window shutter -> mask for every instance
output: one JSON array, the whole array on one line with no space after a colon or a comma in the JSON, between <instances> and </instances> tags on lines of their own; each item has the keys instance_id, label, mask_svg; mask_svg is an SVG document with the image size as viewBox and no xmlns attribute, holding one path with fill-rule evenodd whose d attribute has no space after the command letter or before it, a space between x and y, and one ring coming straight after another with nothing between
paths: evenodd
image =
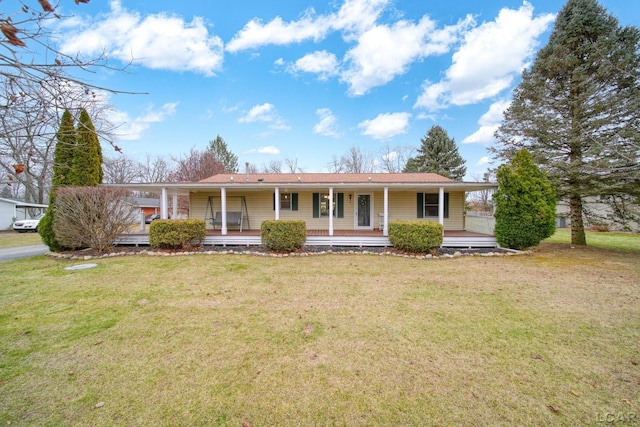
<instances>
[{"instance_id":1,"label":"window shutter","mask_svg":"<svg viewBox=\"0 0 640 427\"><path fill-rule=\"evenodd\" d=\"M444 193L444 216L445 218L449 218L449 193Z\"/></svg>"},{"instance_id":2,"label":"window shutter","mask_svg":"<svg viewBox=\"0 0 640 427\"><path fill-rule=\"evenodd\" d=\"M319 197L319 193L313 193L313 218L319 218L320 214Z\"/></svg>"},{"instance_id":3,"label":"window shutter","mask_svg":"<svg viewBox=\"0 0 640 427\"><path fill-rule=\"evenodd\" d=\"M275 192L273 195L273 209L275 212L276 203L275 196Z\"/></svg>"},{"instance_id":4,"label":"window shutter","mask_svg":"<svg viewBox=\"0 0 640 427\"><path fill-rule=\"evenodd\" d=\"M298 209L298 193L292 193L291 196L291 207L292 211L297 211Z\"/></svg>"},{"instance_id":5,"label":"window shutter","mask_svg":"<svg viewBox=\"0 0 640 427\"><path fill-rule=\"evenodd\" d=\"M337 217L340 218L344 218L344 193L338 193L337 196Z\"/></svg>"},{"instance_id":6,"label":"window shutter","mask_svg":"<svg viewBox=\"0 0 640 427\"><path fill-rule=\"evenodd\" d=\"M424 194L422 193L417 193L417 218L423 218L424 216Z\"/></svg>"}]
</instances>

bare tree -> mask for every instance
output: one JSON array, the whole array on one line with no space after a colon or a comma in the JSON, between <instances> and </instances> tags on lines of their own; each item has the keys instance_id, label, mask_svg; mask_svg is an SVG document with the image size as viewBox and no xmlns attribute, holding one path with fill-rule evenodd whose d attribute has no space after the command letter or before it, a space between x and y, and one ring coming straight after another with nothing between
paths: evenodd
<instances>
[{"instance_id":1,"label":"bare tree","mask_svg":"<svg viewBox=\"0 0 640 427\"><path fill-rule=\"evenodd\" d=\"M63 247L74 248L91 248L101 253L112 247L118 235L127 232L131 225L137 221L138 209L127 201L130 193L126 189L95 186L90 187L59 187L56 193L55 214L56 219L53 225L56 238Z\"/></svg>"},{"instance_id":2,"label":"bare tree","mask_svg":"<svg viewBox=\"0 0 640 427\"><path fill-rule=\"evenodd\" d=\"M289 173L300 173L304 172L302 168L298 166L298 158L297 155L294 159L287 157L284 161L285 165L287 168Z\"/></svg>"},{"instance_id":3,"label":"bare tree","mask_svg":"<svg viewBox=\"0 0 640 427\"><path fill-rule=\"evenodd\" d=\"M263 173L267 173L278 174L282 173L282 162L280 161L273 160L268 164L264 164L262 170Z\"/></svg>"},{"instance_id":4,"label":"bare tree","mask_svg":"<svg viewBox=\"0 0 640 427\"><path fill-rule=\"evenodd\" d=\"M82 80L78 71L93 72L98 68L116 70L108 65L106 55L87 60L65 54L57 49L52 41L50 21L63 18L57 12L58 5L52 6L48 0L24 0L13 5L6 5L0 13L0 116L0 182L8 182L19 196L30 202L44 203L47 198L51 169L52 155L58 121L63 111L68 110L75 116L83 109L88 111L101 138L119 151L109 131L110 126L100 127L100 116L93 106L101 110L107 108L103 93L132 93L94 85ZM75 0L76 5L89 0ZM117 70L124 71L128 64ZM19 165L20 172L13 168Z\"/></svg>"},{"instance_id":5,"label":"bare tree","mask_svg":"<svg viewBox=\"0 0 640 427\"><path fill-rule=\"evenodd\" d=\"M119 184L135 182L140 181L142 166L141 164L124 154L120 154L113 157L104 157L103 162L103 183Z\"/></svg>"},{"instance_id":6,"label":"bare tree","mask_svg":"<svg viewBox=\"0 0 640 427\"><path fill-rule=\"evenodd\" d=\"M380 151L381 167L384 172L393 173L402 173L409 158L411 158L416 148L409 146L402 146L398 145L392 148L387 142Z\"/></svg>"},{"instance_id":7,"label":"bare tree","mask_svg":"<svg viewBox=\"0 0 640 427\"><path fill-rule=\"evenodd\" d=\"M0 168L4 179L8 180L25 201L45 204L49 190L53 163L53 151L56 141L56 133L60 124L60 117L63 111L59 108L64 107L73 114L77 114L84 109L95 119L96 132L105 138L111 139L111 126L104 113L110 108L103 98L84 93L79 87L65 83L53 84L42 82L36 94L24 92L12 101L12 107L0 109ZM11 81L2 85L0 75L0 97L10 92ZM55 98L55 102L48 102L49 97Z\"/></svg>"},{"instance_id":8,"label":"bare tree","mask_svg":"<svg viewBox=\"0 0 640 427\"><path fill-rule=\"evenodd\" d=\"M336 173L367 173L375 171L376 163L375 158L369 153L361 151L359 147L353 146L339 158L334 154L328 166L331 172Z\"/></svg>"},{"instance_id":9,"label":"bare tree","mask_svg":"<svg viewBox=\"0 0 640 427\"><path fill-rule=\"evenodd\" d=\"M169 181L174 182L195 182L209 177L216 174L225 172L225 166L212 152L207 150L201 151L192 148L188 154L178 158L172 158L176 166L169 175Z\"/></svg>"},{"instance_id":10,"label":"bare tree","mask_svg":"<svg viewBox=\"0 0 640 427\"><path fill-rule=\"evenodd\" d=\"M5 38L0 41L0 77L6 82L11 82L10 90L4 93L4 108L12 108L15 100L21 98L24 93L33 95L38 93L37 89L45 82L79 85L88 93L94 90L122 93L124 92L94 85L86 82L70 73L75 70L82 70L90 72L97 67L113 69L107 62L107 55L101 55L97 58L87 60L66 54L57 49L52 41L48 23L62 18L56 11L58 5L52 6L48 0L24 0L16 5L16 10L0 10L0 30ZM75 0L75 4L86 3L90 0ZM55 98L50 98L49 102L56 102ZM125 70L126 66L116 70ZM39 96L33 100L42 100Z\"/></svg>"},{"instance_id":11,"label":"bare tree","mask_svg":"<svg viewBox=\"0 0 640 427\"><path fill-rule=\"evenodd\" d=\"M170 161L161 156L151 157L148 153L145 162L141 164L141 168L139 172L139 178L141 182L148 183L167 182L171 173L171 168Z\"/></svg>"}]
</instances>

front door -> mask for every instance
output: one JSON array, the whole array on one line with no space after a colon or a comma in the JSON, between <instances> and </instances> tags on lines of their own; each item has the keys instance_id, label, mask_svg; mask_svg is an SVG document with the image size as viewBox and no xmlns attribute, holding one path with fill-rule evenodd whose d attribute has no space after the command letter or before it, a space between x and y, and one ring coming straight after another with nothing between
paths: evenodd
<instances>
[{"instance_id":1,"label":"front door","mask_svg":"<svg viewBox=\"0 0 640 427\"><path fill-rule=\"evenodd\" d=\"M372 214L372 198L371 194L357 194L357 202L355 208L355 229L373 229Z\"/></svg>"}]
</instances>

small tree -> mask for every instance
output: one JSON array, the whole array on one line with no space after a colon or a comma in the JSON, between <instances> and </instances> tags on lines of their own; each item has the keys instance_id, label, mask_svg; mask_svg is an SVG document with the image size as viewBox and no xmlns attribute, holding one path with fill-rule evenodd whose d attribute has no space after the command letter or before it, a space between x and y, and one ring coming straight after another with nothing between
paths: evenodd
<instances>
[{"instance_id":1,"label":"small tree","mask_svg":"<svg viewBox=\"0 0 640 427\"><path fill-rule=\"evenodd\" d=\"M81 248L91 248L101 253L112 247L118 235L127 232L130 226L137 221L138 209L128 201L129 191L119 188L90 186L88 187L59 187L56 196L56 202L54 206L55 221L53 225L56 237L61 246L74 249Z\"/></svg>"},{"instance_id":2,"label":"small tree","mask_svg":"<svg viewBox=\"0 0 640 427\"><path fill-rule=\"evenodd\" d=\"M421 141L422 145L418 150L418 154L414 157L409 158L403 172L423 172L436 173L452 179L461 181L466 173L465 161L460 155L454 139L449 137L445 129L439 126L433 126Z\"/></svg>"},{"instance_id":3,"label":"small tree","mask_svg":"<svg viewBox=\"0 0 640 427\"><path fill-rule=\"evenodd\" d=\"M556 194L553 186L544 173L534 164L530 153L523 149L516 154L510 165L501 165L497 172L497 180L499 187L493 197L496 203L495 217L496 221L495 231L496 239L501 246L518 249L534 246L555 232L555 218Z\"/></svg>"}]
</instances>

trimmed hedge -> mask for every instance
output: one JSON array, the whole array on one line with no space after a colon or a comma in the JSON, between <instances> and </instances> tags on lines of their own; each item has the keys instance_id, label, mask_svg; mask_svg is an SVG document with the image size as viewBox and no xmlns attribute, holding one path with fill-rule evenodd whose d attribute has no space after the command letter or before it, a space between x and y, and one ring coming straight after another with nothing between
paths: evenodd
<instances>
[{"instance_id":1,"label":"trimmed hedge","mask_svg":"<svg viewBox=\"0 0 640 427\"><path fill-rule=\"evenodd\" d=\"M156 220L152 222L149 228L149 235L150 245L155 248L172 249L188 249L196 246L200 246L204 240L206 233L206 225L204 220L194 219L186 219L182 220Z\"/></svg>"},{"instance_id":2,"label":"trimmed hedge","mask_svg":"<svg viewBox=\"0 0 640 427\"><path fill-rule=\"evenodd\" d=\"M433 248L441 246L443 241L443 226L437 222L431 221L393 221L389 223L389 241L397 249L406 251L423 253L426 252L431 252Z\"/></svg>"},{"instance_id":3,"label":"trimmed hedge","mask_svg":"<svg viewBox=\"0 0 640 427\"><path fill-rule=\"evenodd\" d=\"M302 220L266 220L261 223L261 238L263 246L269 250L280 251L286 251L291 252L302 248L306 240L306 222Z\"/></svg>"}]
</instances>

